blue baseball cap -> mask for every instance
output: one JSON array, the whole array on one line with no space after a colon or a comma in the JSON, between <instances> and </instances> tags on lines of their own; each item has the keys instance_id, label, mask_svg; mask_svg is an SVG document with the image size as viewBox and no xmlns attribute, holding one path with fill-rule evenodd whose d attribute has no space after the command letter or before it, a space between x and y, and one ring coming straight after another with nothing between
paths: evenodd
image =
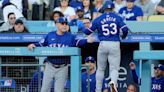
<instances>
[{"instance_id":1,"label":"blue baseball cap","mask_svg":"<svg viewBox=\"0 0 164 92\"><path fill-rule=\"evenodd\" d=\"M160 64L159 65L154 67L154 69L160 69L158 70L164 71L164 65Z\"/></svg>"},{"instance_id":2,"label":"blue baseball cap","mask_svg":"<svg viewBox=\"0 0 164 92\"><path fill-rule=\"evenodd\" d=\"M106 1L103 6L103 10L110 8L114 8L115 7L114 3L110 1Z\"/></svg>"},{"instance_id":3,"label":"blue baseball cap","mask_svg":"<svg viewBox=\"0 0 164 92\"><path fill-rule=\"evenodd\" d=\"M56 21L56 23L67 23L68 22L66 18L64 17L59 17Z\"/></svg>"},{"instance_id":4,"label":"blue baseball cap","mask_svg":"<svg viewBox=\"0 0 164 92\"><path fill-rule=\"evenodd\" d=\"M135 2L135 0L127 0L127 2Z\"/></svg>"},{"instance_id":5,"label":"blue baseball cap","mask_svg":"<svg viewBox=\"0 0 164 92\"><path fill-rule=\"evenodd\" d=\"M22 20L21 19L17 19L15 22L16 26L18 24L24 24Z\"/></svg>"},{"instance_id":6,"label":"blue baseball cap","mask_svg":"<svg viewBox=\"0 0 164 92\"><path fill-rule=\"evenodd\" d=\"M89 62L89 61L93 63L95 63L95 59L91 56L88 56L85 60L85 62Z\"/></svg>"},{"instance_id":7,"label":"blue baseball cap","mask_svg":"<svg viewBox=\"0 0 164 92\"><path fill-rule=\"evenodd\" d=\"M76 9L76 12L80 11L84 12L84 8L80 6L79 5Z\"/></svg>"}]
</instances>

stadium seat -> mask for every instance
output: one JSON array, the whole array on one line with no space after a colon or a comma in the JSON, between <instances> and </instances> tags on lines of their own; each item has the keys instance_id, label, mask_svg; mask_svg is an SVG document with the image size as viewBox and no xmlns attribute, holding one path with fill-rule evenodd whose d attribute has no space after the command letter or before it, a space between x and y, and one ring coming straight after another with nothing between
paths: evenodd
<instances>
[{"instance_id":1,"label":"stadium seat","mask_svg":"<svg viewBox=\"0 0 164 92\"><path fill-rule=\"evenodd\" d=\"M148 20L148 16L143 16L143 21L147 21Z\"/></svg>"},{"instance_id":2,"label":"stadium seat","mask_svg":"<svg viewBox=\"0 0 164 92\"><path fill-rule=\"evenodd\" d=\"M50 32L54 30L56 30L56 28L55 27L51 27L41 26L31 26L27 27L31 34L32 33L46 33Z\"/></svg>"},{"instance_id":3,"label":"stadium seat","mask_svg":"<svg viewBox=\"0 0 164 92\"><path fill-rule=\"evenodd\" d=\"M29 20L25 22L25 25L28 26L36 26L34 27L41 26L47 26L47 24L51 21L29 21Z\"/></svg>"},{"instance_id":4,"label":"stadium seat","mask_svg":"<svg viewBox=\"0 0 164 92\"><path fill-rule=\"evenodd\" d=\"M164 15L152 15L148 17L148 21L164 21Z\"/></svg>"}]
</instances>

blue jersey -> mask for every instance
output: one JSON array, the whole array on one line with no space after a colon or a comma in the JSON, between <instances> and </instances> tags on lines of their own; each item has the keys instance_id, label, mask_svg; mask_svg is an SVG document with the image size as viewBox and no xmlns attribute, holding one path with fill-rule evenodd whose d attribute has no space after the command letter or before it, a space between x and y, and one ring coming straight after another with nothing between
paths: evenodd
<instances>
[{"instance_id":1,"label":"blue jersey","mask_svg":"<svg viewBox=\"0 0 164 92\"><path fill-rule=\"evenodd\" d=\"M127 27L125 23L124 23L122 18L116 14L112 12L107 12L109 13L105 13L100 16L94 20L93 20L92 24L90 28L85 28L83 31L84 33L89 35L90 34L97 29L98 33L98 37L100 41L120 41L120 34L119 30L121 29L123 31L123 35L124 33L127 34L129 29Z\"/></svg>"},{"instance_id":2,"label":"blue jersey","mask_svg":"<svg viewBox=\"0 0 164 92\"><path fill-rule=\"evenodd\" d=\"M81 46L87 43L87 39L82 39L84 40L80 39L76 39L75 37L77 37L69 32L66 32L62 35L58 35L56 31L54 31L49 33L48 33L45 38L46 39L43 39L39 42L34 44L37 46L41 46L56 47L70 47ZM70 60L70 57L68 56L58 56L54 57L49 57L47 58L48 62L52 63L53 64L59 65L63 64L67 64Z\"/></svg>"},{"instance_id":3,"label":"blue jersey","mask_svg":"<svg viewBox=\"0 0 164 92\"><path fill-rule=\"evenodd\" d=\"M159 79L158 79L154 77L152 77L151 80L152 81L151 88L151 92L164 92L164 77L162 77ZM140 81L138 81L138 77L136 73L136 70L132 70L132 74L134 82L139 85L141 85Z\"/></svg>"},{"instance_id":4,"label":"blue jersey","mask_svg":"<svg viewBox=\"0 0 164 92\"><path fill-rule=\"evenodd\" d=\"M162 77L159 79L155 78L154 76L152 79L152 92L164 92L164 77Z\"/></svg>"},{"instance_id":5,"label":"blue jersey","mask_svg":"<svg viewBox=\"0 0 164 92\"><path fill-rule=\"evenodd\" d=\"M70 47L81 46L85 44L86 42L87 44L87 39L83 40L77 39L74 38L77 37L69 32L66 32L62 35L58 35L56 31L54 31L49 33L48 34L45 38L46 39L42 39L39 43L35 43L36 46L41 46L56 47Z\"/></svg>"},{"instance_id":6,"label":"blue jersey","mask_svg":"<svg viewBox=\"0 0 164 92\"><path fill-rule=\"evenodd\" d=\"M137 20L138 15L139 16L143 16L143 12L141 8L135 5L134 6L131 10L127 9L127 7L124 7L119 10L119 14L123 15L121 16L123 17L127 20Z\"/></svg>"},{"instance_id":7,"label":"blue jersey","mask_svg":"<svg viewBox=\"0 0 164 92\"><path fill-rule=\"evenodd\" d=\"M74 19L69 22L69 26L78 26L78 31L82 31L83 27L84 29L84 24L82 20L76 19Z\"/></svg>"},{"instance_id":8,"label":"blue jersey","mask_svg":"<svg viewBox=\"0 0 164 92\"><path fill-rule=\"evenodd\" d=\"M82 75L82 92L87 92L88 88L88 81L91 81L90 82L90 92L95 92L96 86L96 70L95 73L94 72L91 76L90 74L90 79L88 80L88 73L86 72L85 71ZM103 80L102 91L106 89L109 89L107 84L105 80Z\"/></svg>"}]
</instances>

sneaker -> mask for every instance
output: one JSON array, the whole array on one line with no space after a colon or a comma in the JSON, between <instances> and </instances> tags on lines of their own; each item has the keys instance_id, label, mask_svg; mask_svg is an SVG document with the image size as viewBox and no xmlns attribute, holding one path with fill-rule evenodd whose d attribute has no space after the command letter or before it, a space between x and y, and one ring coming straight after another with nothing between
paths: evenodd
<instances>
[{"instance_id":1,"label":"sneaker","mask_svg":"<svg viewBox=\"0 0 164 92\"><path fill-rule=\"evenodd\" d=\"M113 81L110 81L109 85L110 83L110 92L118 92L118 91Z\"/></svg>"}]
</instances>

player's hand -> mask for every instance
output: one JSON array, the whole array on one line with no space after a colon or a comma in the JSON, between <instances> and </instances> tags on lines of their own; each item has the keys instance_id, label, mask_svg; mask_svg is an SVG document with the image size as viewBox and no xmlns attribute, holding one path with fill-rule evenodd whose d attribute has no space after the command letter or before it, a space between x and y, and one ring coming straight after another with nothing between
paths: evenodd
<instances>
[{"instance_id":1,"label":"player's hand","mask_svg":"<svg viewBox=\"0 0 164 92\"><path fill-rule=\"evenodd\" d=\"M136 66L134 62L131 62L129 65L131 70L135 70L136 68Z\"/></svg>"},{"instance_id":2,"label":"player's hand","mask_svg":"<svg viewBox=\"0 0 164 92\"><path fill-rule=\"evenodd\" d=\"M95 37L92 36L92 34L88 36L87 39L88 44L89 43L93 43L95 41Z\"/></svg>"},{"instance_id":3,"label":"player's hand","mask_svg":"<svg viewBox=\"0 0 164 92\"><path fill-rule=\"evenodd\" d=\"M33 51L36 46L33 44L29 44L28 47L29 50L32 51Z\"/></svg>"},{"instance_id":4,"label":"player's hand","mask_svg":"<svg viewBox=\"0 0 164 92\"><path fill-rule=\"evenodd\" d=\"M121 35L121 38L123 41L126 37L127 36Z\"/></svg>"}]
</instances>

